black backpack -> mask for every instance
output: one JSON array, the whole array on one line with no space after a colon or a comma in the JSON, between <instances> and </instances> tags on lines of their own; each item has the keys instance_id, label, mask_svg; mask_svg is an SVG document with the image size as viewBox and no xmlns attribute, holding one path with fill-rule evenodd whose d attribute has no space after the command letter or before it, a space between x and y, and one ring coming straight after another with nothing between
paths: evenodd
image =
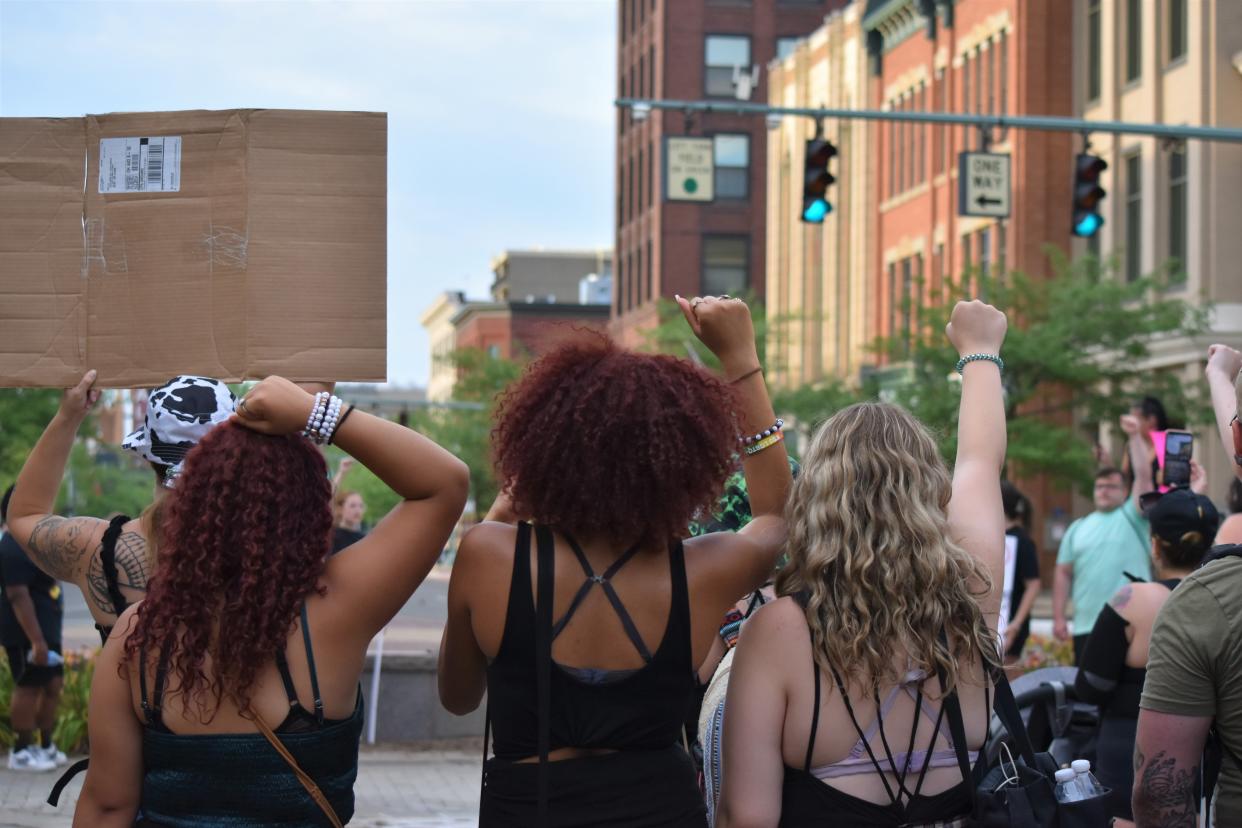
<instances>
[{"instance_id":1,"label":"black backpack","mask_svg":"<svg viewBox=\"0 0 1242 828\"><path fill-rule=\"evenodd\" d=\"M1007 678L1001 670L994 670L991 677L995 688L994 712L1007 731L1015 756L1003 752L995 767L985 768L982 760L972 769L969 764L966 736L960 703L955 690L946 695L943 703L959 765L964 777L971 782L973 814L972 825L982 828L1098 828L1109 823L1108 797L1104 795L1073 802L1057 802L1053 778L1059 765L1048 753L1034 752Z\"/></svg>"}]
</instances>

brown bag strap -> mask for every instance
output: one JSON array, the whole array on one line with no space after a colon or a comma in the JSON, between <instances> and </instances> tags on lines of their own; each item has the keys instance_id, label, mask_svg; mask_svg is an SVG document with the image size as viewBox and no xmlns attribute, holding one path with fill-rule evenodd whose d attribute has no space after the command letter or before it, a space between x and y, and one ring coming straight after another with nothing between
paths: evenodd
<instances>
[{"instance_id":1,"label":"brown bag strap","mask_svg":"<svg viewBox=\"0 0 1242 828\"><path fill-rule=\"evenodd\" d=\"M327 817L334 828L343 828L343 824L338 817L333 807L314 780L299 766L296 760L279 739L258 712L251 709L251 713L258 728L269 742L284 759L307 792Z\"/></svg>"}]
</instances>

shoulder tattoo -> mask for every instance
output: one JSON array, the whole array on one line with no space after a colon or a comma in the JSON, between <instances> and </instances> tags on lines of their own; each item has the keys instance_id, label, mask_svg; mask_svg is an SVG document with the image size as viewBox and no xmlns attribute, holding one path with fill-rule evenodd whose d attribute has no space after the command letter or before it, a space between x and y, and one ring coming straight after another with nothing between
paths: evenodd
<instances>
[{"instance_id":1,"label":"shoulder tattoo","mask_svg":"<svg viewBox=\"0 0 1242 828\"><path fill-rule=\"evenodd\" d=\"M124 532L119 535L115 547L115 566L117 585L134 590L145 591L151 570L146 539L136 532ZM91 556L87 571L88 597L95 607L106 613L114 614L116 610L109 589L107 576L102 567L102 542Z\"/></svg>"},{"instance_id":2,"label":"shoulder tattoo","mask_svg":"<svg viewBox=\"0 0 1242 828\"><path fill-rule=\"evenodd\" d=\"M1119 589L1110 602L1114 609L1120 610L1128 604L1132 597L1133 593L1133 589L1131 584L1125 584Z\"/></svg>"},{"instance_id":3,"label":"shoulder tattoo","mask_svg":"<svg viewBox=\"0 0 1242 828\"><path fill-rule=\"evenodd\" d=\"M48 515L39 520L32 530L26 549L34 563L50 575L60 580L74 581L81 567L83 557L93 551L86 546L97 521L93 518L66 518L54 515Z\"/></svg>"}]
</instances>

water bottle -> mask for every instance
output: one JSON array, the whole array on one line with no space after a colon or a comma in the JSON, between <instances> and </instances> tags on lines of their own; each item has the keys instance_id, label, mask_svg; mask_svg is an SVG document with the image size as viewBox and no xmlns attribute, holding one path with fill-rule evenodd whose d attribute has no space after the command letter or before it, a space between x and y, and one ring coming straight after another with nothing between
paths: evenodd
<instances>
[{"instance_id":1,"label":"water bottle","mask_svg":"<svg viewBox=\"0 0 1242 828\"><path fill-rule=\"evenodd\" d=\"M1076 772L1071 768L1065 768L1055 771L1055 795L1058 802L1071 802L1081 800L1082 796L1075 783Z\"/></svg>"},{"instance_id":2,"label":"water bottle","mask_svg":"<svg viewBox=\"0 0 1242 828\"><path fill-rule=\"evenodd\" d=\"M1103 788L1091 772L1091 765L1089 760L1079 759L1071 762L1071 767L1075 772L1076 776L1075 780L1081 794L1081 798L1086 799L1102 796L1104 792Z\"/></svg>"},{"instance_id":3,"label":"water bottle","mask_svg":"<svg viewBox=\"0 0 1242 828\"><path fill-rule=\"evenodd\" d=\"M59 666L64 664L64 659L58 652L49 650L47 657L47 662L45 666L52 667ZM28 662L33 665L35 656L33 648L27 655Z\"/></svg>"}]
</instances>

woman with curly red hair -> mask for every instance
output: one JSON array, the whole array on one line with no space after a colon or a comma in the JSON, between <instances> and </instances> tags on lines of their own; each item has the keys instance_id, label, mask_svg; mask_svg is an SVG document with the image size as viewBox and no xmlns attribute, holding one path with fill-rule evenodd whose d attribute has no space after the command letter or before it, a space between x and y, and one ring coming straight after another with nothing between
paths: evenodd
<instances>
[{"instance_id":1,"label":"woman with curly red hair","mask_svg":"<svg viewBox=\"0 0 1242 828\"><path fill-rule=\"evenodd\" d=\"M509 509L533 523L483 522L462 538L452 575L439 672L441 702L457 715L474 710L487 692L495 755L485 763L480 826L704 826L705 812L692 761L681 745L681 729L696 687L695 668L705 659L724 611L768 577L785 536L782 511L791 473L760 368L749 311L740 299L705 297L678 301L697 336L721 359L724 381L675 357L629 353L600 335L570 341L533 364L500 403L493 450ZM683 540L692 517L712 508L740 455L755 517L740 533L720 532Z\"/></svg>"},{"instance_id":2,"label":"woman with curly red hair","mask_svg":"<svg viewBox=\"0 0 1242 828\"><path fill-rule=\"evenodd\" d=\"M245 395L233 420L214 429L191 451L170 502L156 569L144 600L124 612L97 662L88 719L92 761L75 816L74 826L131 826L171 826L311 826L346 823L352 814L362 710L358 683L369 641L399 610L431 569L464 506L468 483L466 467L445 450L411 430L311 395L285 380L271 376ZM404 498L369 535L330 560L331 489L321 451L299 432L333 440Z\"/></svg>"}]
</instances>

